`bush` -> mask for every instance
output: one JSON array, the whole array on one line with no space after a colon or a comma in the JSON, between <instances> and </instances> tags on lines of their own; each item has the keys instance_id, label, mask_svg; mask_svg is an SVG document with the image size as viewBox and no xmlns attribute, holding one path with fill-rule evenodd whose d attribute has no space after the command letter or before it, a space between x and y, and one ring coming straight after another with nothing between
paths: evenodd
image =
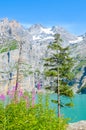
<instances>
[{"instance_id":1,"label":"bush","mask_svg":"<svg viewBox=\"0 0 86 130\"><path fill-rule=\"evenodd\" d=\"M34 105L34 108L31 104L28 108L27 105L26 101L22 99L17 103L12 102L9 104L4 108L3 105L0 105L0 130L65 130L66 128L67 120L63 118L59 118L59 120L56 116L54 110L50 109L48 103L48 97L46 96L45 100L47 101L44 103L42 103L42 98L41 96L37 98L39 98L39 103L38 103Z\"/></svg>"}]
</instances>

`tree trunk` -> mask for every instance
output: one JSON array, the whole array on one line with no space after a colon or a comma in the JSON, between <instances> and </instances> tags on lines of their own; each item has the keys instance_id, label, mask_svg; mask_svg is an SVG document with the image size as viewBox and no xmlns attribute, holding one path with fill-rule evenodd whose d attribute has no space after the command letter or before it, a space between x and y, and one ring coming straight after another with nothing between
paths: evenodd
<instances>
[{"instance_id":1,"label":"tree trunk","mask_svg":"<svg viewBox=\"0 0 86 130\"><path fill-rule=\"evenodd\" d=\"M21 58L22 46L22 41L20 44L19 56L18 61L17 73L16 77L16 81L15 90L14 99L17 100L17 92L19 80L19 74L20 64Z\"/></svg>"},{"instance_id":2,"label":"tree trunk","mask_svg":"<svg viewBox=\"0 0 86 130\"><path fill-rule=\"evenodd\" d=\"M59 65L58 67L58 117L60 117L60 89L59 76Z\"/></svg>"}]
</instances>

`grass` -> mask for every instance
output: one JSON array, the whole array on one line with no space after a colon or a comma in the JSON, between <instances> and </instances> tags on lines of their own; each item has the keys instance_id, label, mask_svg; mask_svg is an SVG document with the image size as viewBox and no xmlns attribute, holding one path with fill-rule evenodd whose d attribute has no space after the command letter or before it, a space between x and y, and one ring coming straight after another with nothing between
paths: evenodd
<instances>
[{"instance_id":1,"label":"grass","mask_svg":"<svg viewBox=\"0 0 86 130\"><path fill-rule=\"evenodd\" d=\"M10 42L5 44L6 45L0 45L0 53L2 53L6 52L10 50L10 51L13 50L14 50L18 48L18 45L16 41L14 40Z\"/></svg>"}]
</instances>

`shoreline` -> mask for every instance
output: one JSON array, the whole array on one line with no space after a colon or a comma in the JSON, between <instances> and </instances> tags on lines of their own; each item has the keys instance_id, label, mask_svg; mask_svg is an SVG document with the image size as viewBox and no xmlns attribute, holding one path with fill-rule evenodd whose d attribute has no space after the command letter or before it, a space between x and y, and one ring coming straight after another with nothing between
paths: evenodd
<instances>
[{"instance_id":1,"label":"shoreline","mask_svg":"<svg viewBox=\"0 0 86 130\"><path fill-rule=\"evenodd\" d=\"M86 120L80 120L82 121L78 121L73 123L69 123L67 129L68 130L86 130Z\"/></svg>"}]
</instances>

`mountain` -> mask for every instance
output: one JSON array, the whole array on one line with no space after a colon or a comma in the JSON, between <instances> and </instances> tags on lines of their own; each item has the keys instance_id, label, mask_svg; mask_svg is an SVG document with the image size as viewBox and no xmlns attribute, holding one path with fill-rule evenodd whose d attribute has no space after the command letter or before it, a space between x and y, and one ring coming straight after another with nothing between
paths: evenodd
<instances>
[{"instance_id":1,"label":"mountain","mask_svg":"<svg viewBox=\"0 0 86 130\"><path fill-rule=\"evenodd\" d=\"M71 47L70 45L72 55L74 58L76 63L75 66L74 70L75 76L75 81L74 84L75 82L74 87L76 88L75 91L79 90L78 91L78 92L81 91L83 92L81 93L86 93L86 38L85 34L83 35L82 36L83 40L78 43L71 44Z\"/></svg>"},{"instance_id":2,"label":"mountain","mask_svg":"<svg viewBox=\"0 0 86 130\"><path fill-rule=\"evenodd\" d=\"M29 39L32 43L41 42L48 41L48 42L53 40L54 38L54 34L58 33L60 34L62 39L63 39L63 43L67 45L68 44L74 43L73 41L77 42L82 40L82 37L78 37L72 34L67 31L62 27L56 26L54 26L50 28L45 27L40 24L35 24L31 26L31 27L27 29L22 26L21 24L14 20L10 21L7 18L0 20L0 38L3 39L14 39L18 40L22 38L24 38L25 41L27 38L27 42Z\"/></svg>"},{"instance_id":3,"label":"mountain","mask_svg":"<svg viewBox=\"0 0 86 130\"><path fill-rule=\"evenodd\" d=\"M68 45L67 44L69 45L69 43L72 43L73 41L77 41L82 40L76 36L71 34L62 27L56 26L54 26L50 28L43 27L43 26L39 24L34 24L36 25L32 25L28 30L29 32L33 37L33 41L36 42L40 42L49 41L47 42L52 41L53 41L54 37L54 34L59 33L60 34L62 39L63 39L64 43L63 41L64 45Z\"/></svg>"},{"instance_id":4,"label":"mountain","mask_svg":"<svg viewBox=\"0 0 86 130\"><path fill-rule=\"evenodd\" d=\"M18 22L14 20L9 21L7 18L0 20L0 63L0 76L1 86L5 86L2 88L7 89L6 85L8 84L9 78L9 73L11 72L14 78L16 74L16 70L12 68L18 60L19 53L19 49L15 47L15 44L18 44L19 47L21 40L22 42L22 54L21 56L24 62L28 64L31 68L32 74L28 76L27 76L23 79L22 80L22 86L24 86L24 89L28 89L29 90L33 88L34 84L34 82L36 87L39 81L40 81L42 86L47 84L47 82L44 82L43 67L43 58L45 58L46 57L48 52L47 49L47 45L49 45L54 39L54 35L57 33L59 33L62 39L63 40L62 45L65 46L69 45L71 50L71 56L74 57L76 64L75 62L75 66L73 70L75 74L75 78L72 84L74 85L74 90L75 92L81 89L82 87L82 92L84 87L85 89L86 73L86 64L85 59L86 51L86 34L80 36L76 36L70 33L65 29L62 27L57 26L49 27L50 28L42 26L44 25L39 24L35 24L33 25L29 28L25 28ZM7 53L10 52L10 63L8 63L8 57ZM12 79L13 84L9 85L12 86L15 82L15 80L13 81ZM10 44L12 46L9 48ZM21 67L24 68L24 66ZM85 90L84 88L84 92L85 92ZM4 73L1 72L3 71ZM6 81L4 82L1 81Z\"/></svg>"},{"instance_id":5,"label":"mountain","mask_svg":"<svg viewBox=\"0 0 86 130\"><path fill-rule=\"evenodd\" d=\"M6 40L9 39L13 39L20 40L23 36L24 38L24 39L28 41L30 37L31 40L31 36L28 31L28 30L25 29L21 24L14 20L10 21L6 18L1 20L0 21L0 37L1 41L0 39L1 42L5 40L6 38Z\"/></svg>"}]
</instances>

